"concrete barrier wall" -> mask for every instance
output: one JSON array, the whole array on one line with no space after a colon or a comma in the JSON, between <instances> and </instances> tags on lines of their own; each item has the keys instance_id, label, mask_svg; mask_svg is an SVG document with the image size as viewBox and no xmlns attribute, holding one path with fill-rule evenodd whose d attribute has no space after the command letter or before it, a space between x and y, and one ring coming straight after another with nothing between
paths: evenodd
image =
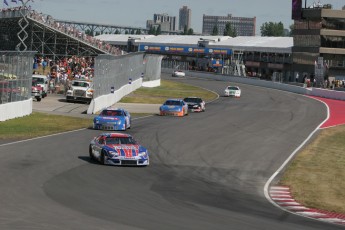
<instances>
[{"instance_id":1,"label":"concrete barrier wall","mask_svg":"<svg viewBox=\"0 0 345 230\"><path fill-rule=\"evenodd\" d=\"M159 79L160 80L146 81L141 84L143 85L141 86L151 88L153 87L157 87L161 85L161 80Z\"/></svg>"},{"instance_id":2,"label":"concrete barrier wall","mask_svg":"<svg viewBox=\"0 0 345 230\"><path fill-rule=\"evenodd\" d=\"M270 81L262 80L255 78L246 77L230 76L204 72L189 71L185 71L187 77L195 77L207 79L211 79L215 80L228 82L245 84L274 89L291 92L299 94L307 95L339 100L345 100L345 91L338 91L326 89L316 88L306 88L298 86ZM170 69L162 69L162 73L171 74L172 70Z\"/></svg>"},{"instance_id":3,"label":"concrete barrier wall","mask_svg":"<svg viewBox=\"0 0 345 230\"><path fill-rule=\"evenodd\" d=\"M92 100L87 111L87 114L94 114L103 109L104 108L108 107L118 102L123 97L134 91L142 86L142 78L137 79L139 80L134 81L130 84L125 85L120 88L113 93L100 96Z\"/></svg>"},{"instance_id":4,"label":"concrete barrier wall","mask_svg":"<svg viewBox=\"0 0 345 230\"><path fill-rule=\"evenodd\" d=\"M30 98L30 99L22 101L13 102L4 104L0 104L0 121L5 121L7 120L25 116L30 115L32 112L32 98Z\"/></svg>"}]
</instances>

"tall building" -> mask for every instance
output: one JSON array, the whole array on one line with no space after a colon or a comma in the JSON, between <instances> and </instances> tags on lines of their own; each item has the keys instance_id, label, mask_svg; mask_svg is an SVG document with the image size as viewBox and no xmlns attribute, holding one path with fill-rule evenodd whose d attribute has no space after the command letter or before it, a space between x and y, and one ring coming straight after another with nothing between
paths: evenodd
<instances>
[{"instance_id":1,"label":"tall building","mask_svg":"<svg viewBox=\"0 0 345 230\"><path fill-rule=\"evenodd\" d=\"M294 44L292 49L293 61L293 68L296 74L300 77L299 81L302 82L304 77L315 78L318 83L323 85L323 81L329 77L345 76L345 10L334 10L330 4L318 4L303 8L301 2L303 0L292 0L293 6L297 6L292 8L292 19L294 19L293 38Z\"/></svg>"},{"instance_id":2,"label":"tall building","mask_svg":"<svg viewBox=\"0 0 345 230\"><path fill-rule=\"evenodd\" d=\"M191 8L190 10L187 6L183 6L179 11L179 30L183 31L186 25L187 29L187 30L191 28Z\"/></svg>"},{"instance_id":3,"label":"tall building","mask_svg":"<svg viewBox=\"0 0 345 230\"><path fill-rule=\"evenodd\" d=\"M146 27L148 29L149 29L153 26L157 28L160 26L161 26L161 31L176 31L176 16L170 16L167 14L154 14L153 20L147 20Z\"/></svg>"},{"instance_id":4,"label":"tall building","mask_svg":"<svg viewBox=\"0 0 345 230\"><path fill-rule=\"evenodd\" d=\"M204 14L203 17L202 34L206 35L210 35L213 31L215 26L217 26L218 30L218 35L223 35L225 28L225 27L227 23L231 23L232 29L233 27L236 31L237 36L255 36L256 26L256 17L251 18L243 17L233 17L230 13L226 16L209 16Z\"/></svg>"}]
</instances>

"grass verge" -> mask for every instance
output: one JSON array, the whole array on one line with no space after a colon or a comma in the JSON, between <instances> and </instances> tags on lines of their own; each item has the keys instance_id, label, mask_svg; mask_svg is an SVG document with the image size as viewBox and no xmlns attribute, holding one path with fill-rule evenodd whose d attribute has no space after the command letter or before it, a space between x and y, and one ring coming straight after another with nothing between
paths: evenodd
<instances>
[{"instance_id":1,"label":"grass verge","mask_svg":"<svg viewBox=\"0 0 345 230\"><path fill-rule=\"evenodd\" d=\"M216 94L210 91L202 89L198 87L178 82L166 80L161 80L161 85L158 87L150 88L142 87L136 90L130 94L121 99L120 103L137 103L156 104L160 104L164 103L166 99L171 98L182 98L190 96L200 97L206 101L210 101L218 97Z\"/></svg>"},{"instance_id":2,"label":"grass verge","mask_svg":"<svg viewBox=\"0 0 345 230\"><path fill-rule=\"evenodd\" d=\"M41 136L69 131L84 128L90 127L92 123L91 119L73 117L47 114L43 113L33 112L32 114L24 117L13 119L7 121L1 122L0 127L0 139L27 139Z\"/></svg>"},{"instance_id":3,"label":"grass verge","mask_svg":"<svg viewBox=\"0 0 345 230\"><path fill-rule=\"evenodd\" d=\"M340 213L345 213L345 156L344 152L345 146L345 125L322 130L321 130L318 136L298 154L286 170L280 182L281 185L286 185L290 187L293 197L300 203L308 207Z\"/></svg>"}]
</instances>

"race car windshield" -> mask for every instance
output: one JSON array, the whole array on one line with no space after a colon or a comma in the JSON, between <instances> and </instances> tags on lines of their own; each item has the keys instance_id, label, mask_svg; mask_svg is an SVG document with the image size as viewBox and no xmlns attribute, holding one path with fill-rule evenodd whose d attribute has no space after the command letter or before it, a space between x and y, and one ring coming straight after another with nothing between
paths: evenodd
<instances>
[{"instance_id":1,"label":"race car windshield","mask_svg":"<svg viewBox=\"0 0 345 230\"><path fill-rule=\"evenodd\" d=\"M136 141L131 137L107 137L106 140L106 144L136 144Z\"/></svg>"},{"instance_id":2,"label":"race car windshield","mask_svg":"<svg viewBox=\"0 0 345 230\"><path fill-rule=\"evenodd\" d=\"M166 100L165 105L180 105L181 104L180 101L167 101Z\"/></svg>"},{"instance_id":3,"label":"race car windshield","mask_svg":"<svg viewBox=\"0 0 345 230\"><path fill-rule=\"evenodd\" d=\"M236 87L228 87L229 90L238 90L238 88Z\"/></svg>"},{"instance_id":4,"label":"race car windshield","mask_svg":"<svg viewBox=\"0 0 345 230\"><path fill-rule=\"evenodd\" d=\"M201 99L199 98L185 98L184 100L185 102L189 102L200 103L201 101Z\"/></svg>"},{"instance_id":5,"label":"race car windshield","mask_svg":"<svg viewBox=\"0 0 345 230\"><path fill-rule=\"evenodd\" d=\"M100 115L103 116L122 116L122 111L114 110L103 110Z\"/></svg>"}]
</instances>

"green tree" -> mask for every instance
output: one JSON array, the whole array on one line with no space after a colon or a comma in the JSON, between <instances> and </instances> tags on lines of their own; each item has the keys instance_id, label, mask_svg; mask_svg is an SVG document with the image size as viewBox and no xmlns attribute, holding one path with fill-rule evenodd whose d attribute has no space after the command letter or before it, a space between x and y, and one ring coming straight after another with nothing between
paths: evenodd
<instances>
[{"instance_id":1,"label":"green tree","mask_svg":"<svg viewBox=\"0 0 345 230\"><path fill-rule=\"evenodd\" d=\"M160 35L161 33L161 25L159 25L156 31L155 35Z\"/></svg>"},{"instance_id":2,"label":"green tree","mask_svg":"<svg viewBox=\"0 0 345 230\"><path fill-rule=\"evenodd\" d=\"M284 27L282 22L277 23L271 22L266 22L260 27L261 35L262 36L266 36L283 37L284 35Z\"/></svg>"},{"instance_id":3,"label":"green tree","mask_svg":"<svg viewBox=\"0 0 345 230\"><path fill-rule=\"evenodd\" d=\"M120 34L120 31L117 29L116 28L115 34Z\"/></svg>"},{"instance_id":4,"label":"green tree","mask_svg":"<svg viewBox=\"0 0 345 230\"><path fill-rule=\"evenodd\" d=\"M225 36L236 37L237 35L236 29L232 27L231 23L229 22L228 22L225 27L223 35Z\"/></svg>"},{"instance_id":5,"label":"green tree","mask_svg":"<svg viewBox=\"0 0 345 230\"><path fill-rule=\"evenodd\" d=\"M84 32L86 35L93 36L91 30L90 29L86 29L88 30L84 30L86 31Z\"/></svg>"},{"instance_id":6,"label":"green tree","mask_svg":"<svg viewBox=\"0 0 345 230\"><path fill-rule=\"evenodd\" d=\"M219 31L218 33L218 27L216 24L213 28L212 34L210 34L214 36L218 35Z\"/></svg>"},{"instance_id":7,"label":"green tree","mask_svg":"<svg viewBox=\"0 0 345 230\"><path fill-rule=\"evenodd\" d=\"M187 35L188 34L188 30L187 25L184 26L183 35Z\"/></svg>"},{"instance_id":8,"label":"green tree","mask_svg":"<svg viewBox=\"0 0 345 230\"><path fill-rule=\"evenodd\" d=\"M137 31L136 29L136 34L139 35L141 34L141 30L139 28Z\"/></svg>"},{"instance_id":9,"label":"green tree","mask_svg":"<svg viewBox=\"0 0 345 230\"><path fill-rule=\"evenodd\" d=\"M129 31L127 30L126 29L125 34L129 34Z\"/></svg>"},{"instance_id":10,"label":"green tree","mask_svg":"<svg viewBox=\"0 0 345 230\"><path fill-rule=\"evenodd\" d=\"M289 26L290 32L290 37L292 37L294 33L294 24L292 24Z\"/></svg>"},{"instance_id":11,"label":"green tree","mask_svg":"<svg viewBox=\"0 0 345 230\"><path fill-rule=\"evenodd\" d=\"M193 35L194 34L194 30L191 28L190 28L187 33L187 35Z\"/></svg>"},{"instance_id":12,"label":"green tree","mask_svg":"<svg viewBox=\"0 0 345 230\"><path fill-rule=\"evenodd\" d=\"M148 32L149 35L156 35L156 30L155 26L152 26L152 24Z\"/></svg>"}]
</instances>

